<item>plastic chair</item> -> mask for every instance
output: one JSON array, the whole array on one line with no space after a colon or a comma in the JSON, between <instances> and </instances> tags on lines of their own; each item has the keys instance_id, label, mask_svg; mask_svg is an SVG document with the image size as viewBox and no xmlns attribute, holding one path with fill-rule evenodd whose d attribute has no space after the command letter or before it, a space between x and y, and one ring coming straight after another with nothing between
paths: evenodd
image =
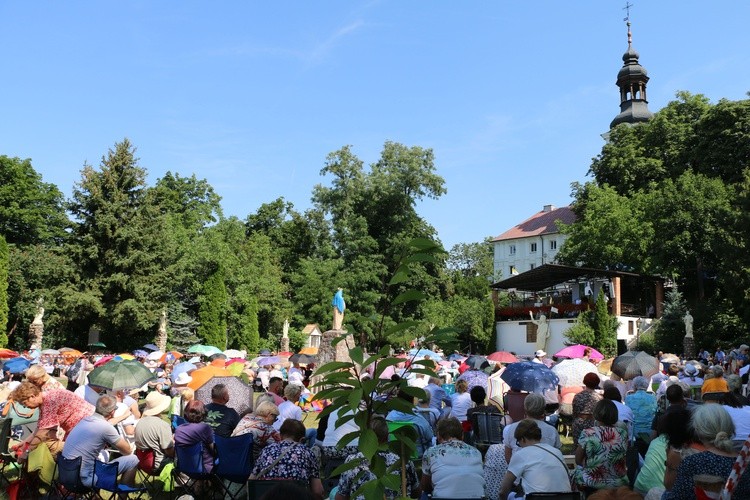
<instances>
[{"instance_id":1,"label":"plastic chair","mask_svg":"<svg viewBox=\"0 0 750 500\"><path fill-rule=\"evenodd\" d=\"M147 488L142 486L131 486L118 483L119 465L117 462L106 463L96 460L94 466L95 488L101 491L105 491L111 493L109 500L119 495L127 495L127 498L141 498L143 494L147 492ZM130 495L138 494L134 497Z\"/></svg>"},{"instance_id":2,"label":"plastic chair","mask_svg":"<svg viewBox=\"0 0 750 500\"><path fill-rule=\"evenodd\" d=\"M16 473L20 471L20 467L16 459L16 457L9 449L12 421L9 417L4 419L0 420L0 478L7 483L11 482L9 475L10 474L5 472L12 466L12 470L9 472Z\"/></svg>"},{"instance_id":3,"label":"plastic chair","mask_svg":"<svg viewBox=\"0 0 750 500\"><path fill-rule=\"evenodd\" d=\"M206 480L211 481L214 476L210 473L206 472L203 462L203 446L201 442L190 446L175 446L176 463L173 472L173 482L174 486L173 491L179 487L184 489L193 496L201 496L197 490L198 483ZM187 482L182 478L182 474L187 478Z\"/></svg>"},{"instance_id":4,"label":"plastic chair","mask_svg":"<svg viewBox=\"0 0 750 500\"><path fill-rule=\"evenodd\" d=\"M477 447L488 447L493 444L497 444L502 443L503 415L488 411L476 411L471 414L471 419L474 436L474 445Z\"/></svg>"},{"instance_id":5,"label":"plastic chair","mask_svg":"<svg viewBox=\"0 0 750 500\"><path fill-rule=\"evenodd\" d=\"M214 437L217 450L217 461L212 472L217 479L217 483L222 490L225 498L237 499L244 493L242 487L233 493L232 484L244 485L248 480L254 464L253 453L253 435L248 433L234 437L226 438L216 435ZM230 483L228 486L225 481Z\"/></svg>"},{"instance_id":6,"label":"plastic chair","mask_svg":"<svg viewBox=\"0 0 750 500\"><path fill-rule=\"evenodd\" d=\"M53 485L56 492L60 495L62 499L75 498L80 496L84 498L95 498L95 493L90 485L84 485L81 479L80 473L82 458L78 457L74 459L67 459L59 452L56 463L57 465L57 477Z\"/></svg>"}]
</instances>

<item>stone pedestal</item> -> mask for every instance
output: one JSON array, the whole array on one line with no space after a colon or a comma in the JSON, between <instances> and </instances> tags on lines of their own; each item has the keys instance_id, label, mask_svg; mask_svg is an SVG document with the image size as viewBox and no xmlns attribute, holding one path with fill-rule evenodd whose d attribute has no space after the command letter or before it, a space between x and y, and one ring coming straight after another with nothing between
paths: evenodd
<instances>
[{"instance_id":1,"label":"stone pedestal","mask_svg":"<svg viewBox=\"0 0 750 500\"><path fill-rule=\"evenodd\" d=\"M355 346L354 339L350 336L346 337L335 346L332 343L335 338L347 334L347 330L328 330L322 334L318 351L316 366L321 366L327 363L335 361L350 362L351 360L348 350ZM314 376L313 383L318 382L319 378Z\"/></svg>"},{"instance_id":2,"label":"stone pedestal","mask_svg":"<svg viewBox=\"0 0 750 500\"><path fill-rule=\"evenodd\" d=\"M289 350L289 338L287 337L282 337L281 340L280 346L280 350L283 352L288 352Z\"/></svg>"},{"instance_id":3,"label":"stone pedestal","mask_svg":"<svg viewBox=\"0 0 750 500\"><path fill-rule=\"evenodd\" d=\"M694 338L690 337L685 337L683 340L683 349L684 355L686 359L695 359L696 355L695 345Z\"/></svg>"},{"instance_id":4,"label":"stone pedestal","mask_svg":"<svg viewBox=\"0 0 750 500\"><path fill-rule=\"evenodd\" d=\"M37 323L35 322L30 325L29 330L29 338L30 344L35 346L41 350L42 348L42 344L44 328L43 324L41 322Z\"/></svg>"}]
</instances>

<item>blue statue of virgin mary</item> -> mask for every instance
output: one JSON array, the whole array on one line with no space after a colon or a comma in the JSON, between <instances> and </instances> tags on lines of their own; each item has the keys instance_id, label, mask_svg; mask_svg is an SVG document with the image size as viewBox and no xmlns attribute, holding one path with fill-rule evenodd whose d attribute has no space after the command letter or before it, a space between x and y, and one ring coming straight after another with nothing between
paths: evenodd
<instances>
[{"instance_id":1,"label":"blue statue of virgin mary","mask_svg":"<svg viewBox=\"0 0 750 500\"><path fill-rule=\"evenodd\" d=\"M343 296L343 289L339 287L332 300L333 312L333 330L340 330L342 329L344 313L346 306Z\"/></svg>"}]
</instances>

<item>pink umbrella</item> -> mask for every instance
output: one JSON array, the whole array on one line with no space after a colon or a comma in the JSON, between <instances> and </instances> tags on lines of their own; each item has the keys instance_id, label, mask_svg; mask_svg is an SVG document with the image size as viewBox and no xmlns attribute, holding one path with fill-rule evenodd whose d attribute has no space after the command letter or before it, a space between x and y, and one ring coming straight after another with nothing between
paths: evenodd
<instances>
[{"instance_id":1,"label":"pink umbrella","mask_svg":"<svg viewBox=\"0 0 750 500\"><path fill-rule=\"evenodd\" d=\"M488 361L493 361L499 363L513 363L518 361L517 357L511 353L506 351L497 351L487 356Z\"/></svg>"},{"instance_id":2,"label":"pink umbrella","mask_svg":"<svg viewBox=\"0 0 750 500\"><path fill-rule=\"evenodd\" d=\"M94 363L94 367L98 367L103 365L107 363L113 359L115 357L112 355L108 355L104 356Z\"/></svg>"},{"instance_id":3,"label":"pink umbrella","mask_svg":"<svg viewBox=\"0 0 750 500\"><path fill-rule=\"evenodd\" d=\"M558 352L554 355L555 357L574 358L584 358L586 350L591 350L588 354L590 359L596 359L600 360L604 359L604 355L597 350L587 346L578 344L566 347Z\"/></svg>"}]
</instances>

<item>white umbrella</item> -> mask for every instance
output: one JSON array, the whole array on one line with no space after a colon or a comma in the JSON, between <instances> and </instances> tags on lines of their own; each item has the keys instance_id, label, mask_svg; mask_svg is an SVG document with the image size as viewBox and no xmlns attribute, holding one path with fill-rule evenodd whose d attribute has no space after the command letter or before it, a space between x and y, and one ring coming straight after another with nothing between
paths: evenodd
<instances>
[{"instance_id":1,"label":"white umbrella","mask_svg":"<svg viewBox=\"0 0 750 500\"><path fill-rule=\"evenodd\" d=\"M234 349L228 349L223 352L223 353L227 358L232 359L244 359L246 355L242 352L238 350Z\"/></svg>"},{"instance_id":2,"label":"white umbrella","mask_svg":"<svg viewBox=\"0 0 750 500\"><path fill-rule=\"evenodd\" d=\"M147 358L148 360L159 361L164 356L164 352L158 350L148 354Z\"/></svg>"},{"instance_id":3,"label":"white umbrella","mask_svg":"<svg viewBox=\"0 0 750 500\"><path fill-rule=\"evenodd\" d=\"M588 361L578 358L564 360L552 367L552 371L559 377L559 385L563 387L569 387L582 386L584 376L589 373L597 373L597 367Z\"/></svg>"},{"instance_id":4,"label":"white umbrella","mask_svg":"<svg viewBox=\"0 0 750 500\"><path fill-rule=\"evenodd\" d=\"M59 355L60 353L61 352L55 349L45 349L41 351L41 354L46 355Z\"/></svg>"}]
</instances>

